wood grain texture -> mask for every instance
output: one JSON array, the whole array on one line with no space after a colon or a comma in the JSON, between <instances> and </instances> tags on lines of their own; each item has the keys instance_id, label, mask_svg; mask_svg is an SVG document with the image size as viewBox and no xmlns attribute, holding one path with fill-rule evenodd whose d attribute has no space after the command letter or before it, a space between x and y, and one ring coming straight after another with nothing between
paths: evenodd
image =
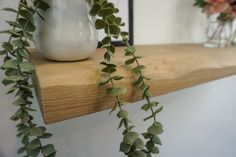
<instances>
[{"instance_id":1,"label":"wood grain texture","mask_svg":"<svg viewBox=\"0 0 236 157\"><path fill-rule=\"evenodd\" d=\"M93 58L77 62L55 62L46 60L35 50L31 50L31 59L36 68L34 80L37 87L36 90L45 123L49 124L100 111L111 108L113 106L114 100L105 94L104 89L105 87L98 87L97 82L102 78L99 72L102 68L99 64L103 57L104 49L98 49ZM137 46L137 54L145 57L139 61L148 68L145 71L145 75L153 78L148 83L151 87L152 96L156 96L210 81L235 74L236 74L236 48L218 49L204 48L200 45L188 44L174 44L170 45L159 45ZM117 74L125 76L126 78L119 82L117 82L117 86L122 85L128 87L128 92L123 98L123 100L131 102L140 100L140 91L131 85L132 77L129 67L125 67L123 63L125 60L123 53L124 48L122 47L117 49L117 54L113 60L118 66Z\"/></svg>"}]
</instances>

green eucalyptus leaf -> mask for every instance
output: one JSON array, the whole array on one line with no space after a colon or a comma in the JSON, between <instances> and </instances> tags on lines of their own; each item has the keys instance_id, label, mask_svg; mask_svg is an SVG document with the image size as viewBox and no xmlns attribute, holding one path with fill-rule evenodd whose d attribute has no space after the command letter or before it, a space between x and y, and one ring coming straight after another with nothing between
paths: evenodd
<instances>
[{"instance_id":1,"label":"green eucalyptus leaf","mask_svg":"<svg viewBox=\"0 0 236 157\"><path fill-rule=\"evenodd\" d=\"M125 37L129 36L129 33L127 32L121 32L121 36Z\"/></svg>"},{"instance_id":2,"label":"green eucalyptus leaf","mask_svg":"<svg viewBox=\"0 0 236 157\"><path fill-rule=\"evenodd\" d=\"M110 47L111 45L111 37L108 36L106 37L102 40L102 47Z\"/></svg>"},{"instance_id":3,"label":"green eucalyptus leaf","mask_svg":"<svg viewBox=\"0 0 236 157\"><path fill-rule=\"evenodd\" d=\"M2 45L3 48L8 51L13 51L14 49L12 44L8 42L4 42Z\"/></svg>"},{"instance_id":4,"label":"green eucalyptus leaf","mask_svg":"<svg viewBox=\"0 0 236 157\"><path fill-rule=\"evenodd\" d=\"M143 137L146 139L152 138L154 136L152 134L148 133L142 133Z\"/></svg>"},{"instance_id":5,"label":"green eucalyptus leaf","mask_svg":"<svg viewBox=\"0 0 236 157\"><path fill-rule=\"evenodd\" d=\"M19 11L21 12L19 12L21 16L29 20L30 20L31 24L32 23L34 22L33 15L29 10L23 9L21 10Z\"/></svg>"},{"instance_id":6,"label":"green eucalyptus leaf","mask_svg":"<svg viewBox=\"0 0 236 157\"><path fill-rule=\"evenodd\" d=\"M18 67L18 61L16 60L9 60L7 61L3 64L1 68L4 69L17 69Z\"/></svg>"},{"instance_id":7,"label":"green eucalyptus leaf","mask_svg":"<svg viewBox=\"0 0 236 157\"><path fill-rule=\"evenodd\" d=\"M148 128L148 133L152 134L153 135L158 135L162 133L163 133L163 127L161 123L157 122L155 122L152 126Z\"/></svg>"},{"instance_id":8,"label":"green eucalyptus leaf","mask_svg":"<svg viewBox=\"0 0 236 157\"><path fill-rule=\"evenodd\" d=\"M34 150L40 147L41 147L41 143L39 139L37 138L33 140L27 145L27 150Z\"/></svg>"},{"instance_id":9,"label":"green eucalyptus leaf","mask_svg":"<svg viewBox=\"0 0 236 157\"><path fill-rule=\"evenodd\" d=\"M28 59L29 56L27 51L23 49L17 49L16 52L21 56L26 59Z\"/></svg>"},{"instance_id":10,"label":"green eucalyptus leaf","mask_svg":"<svg viewBox=\"0 0 236 157\"><path fill-rule=\"evenodd\" d=\"M26 148L24 147L22 147L18 149L17 153L20 154L24 153L26 150Z\"/></svg>"},{"instance_id":11,"label":"green eucalyptus leaf","mask_svg":"<svg viewBox=\"0 0 236 157\"><path fill-rule=\"evenodd\" d=\"M34 70L34 68L32 64L33 63L27 62L23 62L19 64L19 66L23 72L30 72Z\"/></svg>"},{"instance_id":12,"label":"green eucalyptus leaf","mask_svg":"<svg viewBox=\"0 0 236 157\"><path fill-rule=\"evenodd\" d=\"M22 35L18 32L20 31L12 30L3 30L5 31L0 31L0 34L9 34L13 36L14 37L19 37ZM21 26L20 25L20 27L21 27Z\"/></svg>"},{"instance_id":13,"label":"green eucalyptus leaf","mask_svg":"<svg viewBox=\"0 0 236 157\"><path fill-rule=\"evenodd\" d=\"M124 110L120 110L117 115L119 118L123 118L124 119L128 118L128 112Z\"/></svg>"},{"instance_id":14,"label":"green eucalyptus leaf","mask_svg":"<svg viewBox=\"0 0 236 157\"><path fill-rule=\"evenodd\" d=\"M109 83L110 79L105 80L101 81L97 84L100 85L104 85L108 83Z\"/></svg>"},{"instance_id":15,"label":"green eucalyptus leaf","mask_svg":"<svg viewBox=\"0 0 236 157\"><path fill-rule=\"evenodd\" d=\"M142 106L142 110L148 111L149 110L157 104L154 102L151 103L148 103Z\"/></svg>"},{"instance_id":16,"label":"green eucalyptus leaf","mask_svg":"<svg viewBox=\"0 0 236 157\"><path fill-rule=\"evenodd\" d=\"M18 11L12 8L4 8L1 10L6 11L16 13L18 13Z\"/></svg>"},{"instance_id":17,"label":"green eucalyptus leaf","mask_svg":"<svg viewBox=\"0 0 236 157\"><path fill-rule=\"evenodd\" d=\"M55 157L56 156L56 152L53 153L47 156L48 157Z\"/></svg>"},{"instance_id":18,"label":"green eucalyptus leaf","mask_svg":"<svg viewBox=\"0 0 236 157\"><path fill-rule=\"evenodd\" d=\"M126 50L125 48L125 56L129 56L133 55L136 50L137 49L133 46L129 46Z\"/></svg>"},{"instance_id":19,"label":"green eucalyptus leaf","mask_svg":"<svg viewBox=\"0 0 236 157\"><path fill-rule=\"evenodd\" d=\"M118 17L117 16L114 20L116 24L117 25L121 25L122 19L123 18Z\"/></svg>"},{"instance_id":20,"label":"green eucalyptus leaf","mask_svg":"<svg viewBox=\"0 0 236 157\"><path fill-rule=\"evenodd\" d=\"M115 87L111 88L108 88L107 90L107 94L111 96L120 96L125 94L127 90L126 88L122 87Z\"/></svg>"},{"instance_id":21,"label":"green eucalyptus leaf","mask_svg":"<svg viewBox=\"0 0 236 157\"><path fill-rule=\"evenodd\" d=\"M7 53L7 51L6 50L2 50L1 52L0 50L0 55L6 55Z\"/></svg>"},{"instance_id":22,"label":"green eucalyptus leaf","mask_svg":"<svg viewBox=\"0 0 236 157\"><path fill-rule=\"evenodd\" d=\"M159 148L155 146L150 150L151 152L151 153L155 154L159 154Z\"/></svg>"},{"instance_id":23,"label":"green eucalyptus leaf","mask_svg":"<svg viewBox=\"0 0 236 157\"><path fill-rule=\"evenodd\" d=\"M45 11L50 8L50 4L45 0L35 0L34 3L35 6L40 9Z\"/></svg>"},{"instance_id":24,"label":"green eucalyptus leaf","mask_svg":"<svg viewBox=\"0 0 236 157\"><path fill-rule=\"evenodd\" d=\"M152 147L155 147L155 143L153 141L149 140L146 144L146 148L150 151L154 148Z\"/></svg>"},{"instance_id":25,"label":"green eucalyptus leaf","mask_svg":"<svg viewBox=\"0 0 236 157\"><path fill-rule=\"evenodd\" d=\"M105 4L104 3L103 8L107 8L114 9L114 4L110 2Z\"/></svg>"},{"instance_id":26,"label":"green eucalyptus leaf","mask_svg":"<svg viewBox=\"0 0 236 157\"><path fill-rule=\"evenodd\" d=\"M30 155L30 157L38 157L39 154L41 150L41 148L39 147L35 149L32 149L28 150L28 155Z\"/></svg>"},{"instance_id":27,"label":"green eucalyptus leaf","mask_svg":"<svg viewBox=\"0 0 236 157\"><path fill-rule=\"evenodd\" d=\"M23 136L22 141L21 140L22 144L27 145L29 142L29 137L27 136Z\"/></svg>"},{"instance_id":28,"label":"green eucalyptus leaf","mask_svg":"<svg viewBox=\"0 0 236 157\"><path fill-rule=\"evenodd\" d=\"M28 5L24 3L20 3L21 9L26 9L32 12L34 11L34 7L33 9L31 5ZM36 0L36 1L37 1L38 0Z\"/></svg>"},{"instance_id":29,"label":"green eucalyptus leaf","mask_svg":"<svg viewBox=\"0 0 236 157\"><path fill-rule=\"evenodd\" d=\"M109 8L103 8L98 12L98 16L103 17L107 17L112 15L113 13L113 9Z\"/></svg>"},{"instance_id":30,"label":"green eucalyptus leaf","mask_svg":"<svg viewBox=\"0 0 236 157\"><path fill-rule=\"evenodd\" d=\"M25 107L26 110L29 111L37 111L37 110L29 107Z\"/></svg>"},{"instance_id":31,"label":"green eucalyptus leaf","mask_svg":"<svg viewBox=\"0 0 236 157\"><path fill-rule=\"evenodd\" d=\"M134 58L130 59L129 58L126 62L125 60L125 65L129 65L135 62L137 60Z\"/></svg>"},{"instance_id":32,"label":"green eucalyptus leaf","mask_svg":"<svg viewBox=\"0 0 236 157\"><path fill-rule=\"evenodd\" d=\"M119 9L117 8L115 8L114 11L114 13L119 13Z\"/></svg>"},{"instance_id":33,"label":"green eucalyptus leaf","mask_svg":"<svg viewBox=\"0 0 236 157\"><path fill-rule=\"evenodd\" d=\"M24 45L23 41L20 39L15 39L17 40L12 40L12 42L11 43L16 47L22 48Z\"/></svg>"},{"instance_id":34,"label":"green eucalyptus leaf","mask_svg":"<svg viewBox=\"0 0 236 157\"><path fill-rule=\"evenodd\" d=\"M52 134L50 133L43 133L43 135L39 137L41 138L45 139L43 138L48 138L52 137Z\"/></svg>"},{"instance_id":35,"label":"green eucalyptus leaf","mask_svg":"<svg viewBox=\"0 0 236 157\"><path fill-rule=\"evenodd\" d=\"M3 80L14 82L20 81L25 79L24 78L22 75L13 75L8 77L7 77Z\"/></svg>"},{"instance_id":36,"label":"green eucalyptus leaf","mask_svg":"<svg viewBox=\"0 0 236 157\"><path fill-rule=\"evenodd\" d=\"M31 128L30 132L30 136L43 136L43 134L45 130L43 128L39 127L33 127L35 128Z\"/></svg>"},{"instance_id":37,"label":"green eucalyptus leaf","mask_svg":"<svg viewBox=\"0 0 236 157\"><path fill-rule=\"evenodd\" d=\"M155 144L162 145L161 139L157 136L153 136L152 140Z\"/></svg>"},{"instance_id":38,"label":"green eucalyptus leaf","mask_svg":"<svg viewBox=\"0 0 236 157\"><path fill-rule=\"evenodd\" d=\"M110 73L111 74L115 72L117 70L113 67L107 67L103 69L102 68L102 72L108 73L109 74Z\"/></svg>"},{"instance_id":39,"label":"green eucalyptus leaf","mask_svg":"<svg viewBox=\"0 0 236 157\"><path fill-rule=\"evenodd\" d=\"M7 23L11 26L18 27L16 28L21 28L21 27L17 22L13 21L4 21ZM10 33L9 29L8 32L9 33Z\"/></svg>"},{"instance_id":40,"label":"green eucalyptus leaf","mask_svg":"<svg viewBox=\"0 0 236 157\"><path fill-rule=\"evenodd\" d=\"M28 114L24 114L22 118L22 122L23 124L27 124L29 122L30 118Z\"/></svg>"},{"instance_id":41,"label":"green eucalyptus leaf","mask_svg":"<svg viewBox=\"0 0 236 157\"><path fill-rule=\"evenodd\" d=\"M124 142L121 142L120 147L120 151L124 153L129 153L132 145L128 144Z\"/></svg>"},{"instance_id":42,"label":"green eucalyptus leaf","mask_svg":"<svg viewBox=\"0 0 236 157\"><path fill-rule=\"evenodd\" d=\"M97 19L95 23L96 30L97 29L104 29L106 26L106 22L104 20L98 19Z\"/></svg>"},{"instance_id":43,"label":"green eucalyptus leaf","mask_svg":"<svg viewBox=\"0 0 236 157\"><path fill-rule=\"evenodd\" d=\"M0 31L0 34L10 34L10 31L8 30L2 30L4 31Z\"/></svg>"},{"instance_id":44,"label":"green eucalyptus leaf","mask_svg":"<svg viewBox=\"0 0 236 157\"><path fill-rule=\"evenodd\" d=\"M119 36L121 29L116 25L109 25L109 30L110 32L109 33L116 36Z\"/></svg>"},{"instance_id":45,"label":"green eucalyptus leaf","mask_svg":"<svg viewBox=\"0 0 236 157\"><path fill-rule=\"evenodd\" d=\"M101 5L99 3L95 3L92 7L90 11L90 13L92 16L96 16L101 9Z\"/></svg>"},{"instance_id":46,"label":"green eucalyptus leaf","mask_svg":"<svg viewBox=\"0 0 236 157\"><path fill-rule=\"evenodd\" d=\"M142 149L146 146L145 145L142 139L138 138L134 143L133 145L138 149Z\"/></svg>"},{"instance_id":47,"label":"green eucalyptus leaf","mask_svg":"<svg viewBox=\"0 0 236 157\"><path fill-rule=\"evenodd\" d=\"M20 138L23 134L24 133L21 132L17 133L16 137Z\"/></svg>"},{"instance_id":48,"label":"green eucalyptus leaf","mask_svg":"<svg viewBox=\"0 0 236 157\"><path fill-rule=\"evenodd\" d=\"M144 83L140 86L140 87L141 90L145 91L149 90L150 86L149 86Z\"/></svg>"},{"instance_id":49,"label":"green eucalyptus leaf","mask_svg":"<svg viewBox=\"0 0 236 157\"><path fill-rule=\"evenodd\" d=\"M124 136L123 141L124 142L127 144L131 144L131 146L134 142L135 141L138 139L139 135L138 133L134 132L129 132Z\"/></svg>"},{"instance_id":50,"label":"green eucalyptus leaf","mask_svg":"<svg viewBox=\"0 0 236 157\"><path fill-rule=\"evenodd\" d=\"M16 86L12 86L12 87L8 89L7 94L6 92L7 95L14 92L14 91L18 89L18 87Z\"/></svg>"},{"instance_id":51,"label":"green eucalyptus leaf","mask_svg":"<svg viewBox=\"0 0 236 157\"><path fill-rule=\"evenodd\" d=\"M42 152L44 156L47 156L52 154L56 152L54 146L52 144L48 144L48 145L42 147Z\"/></svg>"},{"instance_id":52,"label":"green eucalyptus leaf","mask_svg":"<svg viewBox=\"0 0 236 157\"><path fill-rule=\"evenodd\" d=\"M30 132L30 128L28 127L26 127L26 128L22 130L22 134L25 135L27 135L28 136Z\"/></svg>"},{"instance_id":53,"label":"green eucalyptus leaf","mask_svg":"<svg viewBox=\"0 0 236 157\"><path fill-rule=\"evenodd\" d=\"M30 32L34 32L36 29L35 25L33 24L35 23L33 23L29 20L25 18L18 18L18 21L19 23L22 27L24 31Z\"/></svg>"},{"instance_id":54,"label":"green eucalyptus leaf","mask_svg":"<svg viewBox=\"0 0 236 157\"><path fill-rule=\"evenodd\" d=\"M120 80L124 78L123 76L114 76L110 79L119 80Z\"/></svg>"},{"instance_id":55,"label":"green eucalyptus leaf","mask_svg":"<svg viewBox=\"0 0 236 157\"><path fill-rule=\"evenodd\" d=\"M18 121L16 120L20 119L22 112L21 108L20 110L19 108L13 116L12 115L10 119L14 121Z\"/></svg>"},{"instance_id":56,"label":"green eucalyptus leaf","mask_svg":"<svg viewBox=\"0 0 236 157\"><path fill-rule=\"evenodd\" d=\"M143 65L138 65L138 66L133 69L132 69L134 73L138 73L145 69L145 66Z\"/></svg>"},{"instance_id":57,"label":"green eucalyptus leaf","mask_svg":"<svg viewBox=\"0 0 236 157\"><path fill-rule=\"evenodd\" d=\"M147 157L147 154L142 151L137 150L132 153L132 157Z\"/></svg>"}]
</instances>

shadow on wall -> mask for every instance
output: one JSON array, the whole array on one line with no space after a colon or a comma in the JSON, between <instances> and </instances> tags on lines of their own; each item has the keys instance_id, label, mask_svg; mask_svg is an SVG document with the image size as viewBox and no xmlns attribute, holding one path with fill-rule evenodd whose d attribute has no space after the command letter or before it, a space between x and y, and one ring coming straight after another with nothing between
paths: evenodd
<instances>
[{"instance_id":1,"label":"shadow on wall","mask_svg":"<svg viewBox=\"0 0 236 157\"><path fill-rule=\"evenodd\" d=\"M193 6L194 2L193 0L182 0L177 3L174 9L175 11L173 18L171 21L173 21L172 25L175 29L175 31L173 31L172 38L171 40L174 42L183 42L190 41L187 39L191 39L195 42L199 42L199 37L198 39L194 39L194 37L198 37L200 36L204 41L204 35L206 23L206 21L203 13L201 17L201 14L200 16L198 15L202 13L199 11L201 10Z\"/></svg>"}]
</instances>

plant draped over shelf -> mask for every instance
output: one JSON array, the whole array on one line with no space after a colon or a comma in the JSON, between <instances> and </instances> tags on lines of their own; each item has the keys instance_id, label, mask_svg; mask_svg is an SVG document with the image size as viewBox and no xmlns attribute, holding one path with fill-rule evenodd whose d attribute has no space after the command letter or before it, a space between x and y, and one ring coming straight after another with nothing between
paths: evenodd
<instances>
[{"instance_id":1,"label":"plant draped over shelf","mask_svg":"<svg viewBox=\"0 0 236 157\"><path fill-rule=\"evenodd\" d=\"M130 45L128 41L129 32L120 31L124 24L121 18L116 16L119 11L119 9L115 7L113 3L106 0L85 0L92 5L91 6L90 14L97 17L96 24L95 22L96 29L103 30L107 34L102 41L102 47L105 51L104 56L104 60L100 63L104 68L100 71L106 76L100 85L108 85L109 87L106 92L110 96L114 97L116 101L111 112L116 111L118 112L117 116L120 120L118 128L123 128L123 139L120 145L120 151L129 157L150 157L154 154L158 154L159 150L158 145L161 145L161 141L158 136L163 132L163 127L161 123L157 121L156 115L164 108L159 107L159 103L151 100L150 86L145 82L151 79L147 77L142 73L146 66L141 65L139 61L142 57L136 55L135 51L136 51L135 47ZM1 67L5 72L6 76L2 82L4 85L9 86L9 90L6 94L15 94L16 100L12 103L18 108L16 112L11 118L13 121L17 121L17 137L21 138L21 141L23 145L18 151L18 153L26 157L35 157L41 154L45 157L52 157L56 156L56 151L52 144L42 145L42 140L52 136L50 133L46 132L46 128L35 124L31 112L36 110L32 109L33 86L30 80L34 69L32 64L30 63L28 54L29 41L33 41L33 33L36 29L34 22L34 16L39 16L42 20L46 20L40 12L45 11L50 7L49 3L45 0L19 0L18 10L11 8L4 8L3 10L15 13L16 17L15 21L6 21L12 28L8 30L2 31L0 33L5 33L11 35L8 41L2 44L3 49L0 54L3 58L4 63ZM126 46L123 54L128 57L124 64L132 69L133 75L135 79L133 83L134 88L138 87L142 93L142 99L146 99L146 103L142 106L142 110L150 112L150 116L144 119L144 121L151 120L153 121L152 125L143 133L134 132L135 127L129 118L128 112L124 108L125 102L121 101L121 96L126 94L127 89L124 87L120 87L116 86L116 82L122 80L123 76L116 75L117 67L112 60L116 52L116 48L112 43L113 38L117 39L117 38L121 37Z\"/></svg>"}]
</instances>

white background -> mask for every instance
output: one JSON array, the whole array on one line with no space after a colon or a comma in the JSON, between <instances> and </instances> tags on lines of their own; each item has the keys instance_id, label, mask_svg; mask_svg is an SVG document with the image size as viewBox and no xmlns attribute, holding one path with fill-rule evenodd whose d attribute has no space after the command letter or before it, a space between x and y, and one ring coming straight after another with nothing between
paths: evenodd
<instances>
[{"instance_id":1,"label":"white background","mask_svg":"<svg viewBox=\"0 0 236 157\"><path fill-rule=\"evenodd\" d=\"M165 125L165 133L161 136L163 143L159 157L235 157L236 151L236 76L223 79L191 88L168 94L155 98L165 106L165 110L160 114L159 120ZM198 9L192 7L193 0L170 0L166 1L160 0L135 0L135 13L135 44L142 44L170 43L177 42L198 42L203 41L204 37L205 18ZM48 126L49 131L53 133L54 137L48 141L54 143L59 152L57 157L119 157L124 156L117 151L121 140L121 135L116 129L118 122L115 116L108 116L109 111L105 111L94 114L55 124ZM12 101L12 97L4 95L7 89L0 84L0 157L17 157L16 150L20 145L15 135L16 133L14 123L8 119L16 109L10 105ZM141 119L147 115L140 110L141 102L126 106L130 113L131 119L138 124L137 130L144 131L149 124L142 123ZM14 4L17 0L0 0L0 7L7 5ZM8 15L0 13L0 29L2 30L6 26L2 21L8 17ZM36 122L42 123L41 115L37 112L36 117ZM1 71L0 78L4 76ZM37 102L34 107L38 107ZM4 40L1 36L0 40Z\"/></svg>"}]
</instances>

